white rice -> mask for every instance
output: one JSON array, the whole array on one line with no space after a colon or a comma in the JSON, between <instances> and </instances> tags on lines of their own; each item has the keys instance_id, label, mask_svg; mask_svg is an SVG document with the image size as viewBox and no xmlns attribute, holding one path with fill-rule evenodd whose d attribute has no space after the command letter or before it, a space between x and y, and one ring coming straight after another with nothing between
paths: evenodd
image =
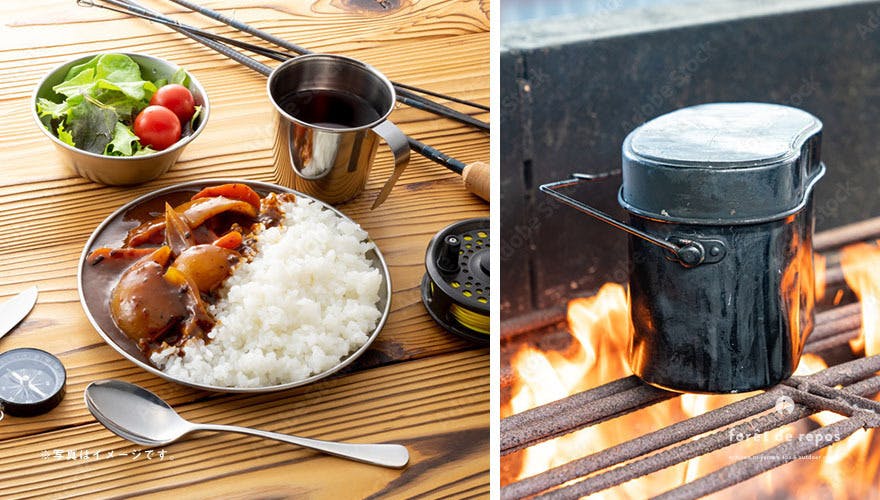
<instances>
[{"instance_id":1,"label":"white rice","mask_svg":"<svg viewBox=\"0 0 880 500\"><path fill-rule=\"evenodd\" d=\"M294 382L329 369L366 342L381 315L378 305L382 276L365 254L374 246L366 241L367 235L359 226L310 200L300 199L293 203L284 204L285 217L280 227L269 228L258 234L257 255L252 261L240 265L222 287L219 300L210 310L218 322L208 335L211 342L191 341L182 348L170 347L151 355L151 361L170 376L205 385L232 387L260 387Z\"/></svg>"}]
</instances>

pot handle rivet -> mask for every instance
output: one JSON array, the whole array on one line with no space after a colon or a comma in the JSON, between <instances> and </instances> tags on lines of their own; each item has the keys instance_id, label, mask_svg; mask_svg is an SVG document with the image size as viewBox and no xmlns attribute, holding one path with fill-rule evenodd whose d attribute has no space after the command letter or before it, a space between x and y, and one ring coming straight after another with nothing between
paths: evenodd
<instances>
[{"instance_id":1,"label":"pot handle rivet","mask_svg":"<svg viewBox=\"0 0 880 500\"><path fill-rule=\"evenodd\" d=\"M702 238L698 239L692 239L688 237L673 237L668 240L678 247L678 251L674 252L674 258L685 267L694 267L701 265L716 263L722 260L726 254L726 245L723 240L714 238L710 239Z\"/></svg>"},{"instance_id":2,"label":"pot handle rivet","mask_svg":"<svg viewBox=\"0 0 880 500\"><path fill-rule=\"evenodd\" d=\"M696 266L703 262L705 254L702 246L697 242L692 242L681 247L677 253L677 256L681 263L689 267Z\"/></svg>"}]
</instances>

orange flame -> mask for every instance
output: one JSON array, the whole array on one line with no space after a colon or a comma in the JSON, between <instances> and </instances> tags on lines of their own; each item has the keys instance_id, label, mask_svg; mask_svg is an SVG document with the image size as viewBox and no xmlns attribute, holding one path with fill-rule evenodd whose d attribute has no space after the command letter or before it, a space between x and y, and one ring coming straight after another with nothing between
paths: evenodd
<instances>
[{"instance_id":1,"label":"orange flame","mask_svg":"<svg viewBox=\"0 0 880 500\"><path fill-rule=\"evenodd\" d=\"M571 300L568 309L569 324L573 333L572 346L565 353L543 352L530 348L522 348L512 360L520 385L519 390L510 398L510 413L517 413L631 374L625 359L626 345L628 341L628 319L626 295L623 286L606 283L594 297ZM680 419L685 417L674 399L540 444L524 450L522 465L518 476L510 479L517 480L605 449L632 437L632 433L645 434L669 423L666 416L671 414ZM683 483L686 469L683 464L654 474L652 478L629 482L594 496L601 499L642 498L645 491L662 491L671 485Z\"/></svg>"},{"instance_id":2,"label":"orange flame","mask_svg":"<svg viewBox=\"0 0 880 500\"><path fill-rule=\"evenodd\" d=\"M880 353L880 247L870 244L862 243L845 247L841 253L841 264L846 282L859 298L862 305L862 328L860 337L854 340L851 345L854 351L859 352L863 351L866 356Z\"/></svg>"},{"instance_id":3,"label":"orange flame","mask_svg":"<svg viewBox=\"0 0 880 500\"><path fill-rule=\"evenodd\" d=\"M816 290L819 296L824 296L825 281L824 264L824 258L816 259L823 264L818 282L816 278L816 266L810 246L801 244L801 238L795 233L791 244L796 248L794 257L783 271L781 285L785 298L782 305L783 311L787 312L789 324L789 332L792 346L803 346L808 333L812 331L814 325L813 308L816 298ZM792 362L796 364L799 351L794 351Z\"/></svg>"},{"instance_id":4,"label":"orange flame","mask_svg":"<svg viewBox=\"0 0 880 500\"><path fill-rule=\"evenodd\" d=\"M826 286L826 257L821 254L815 253L813 255L813 259L815 282L815 297L816 301L821 301L824 297Z\"/></svg>"}]
</instances>

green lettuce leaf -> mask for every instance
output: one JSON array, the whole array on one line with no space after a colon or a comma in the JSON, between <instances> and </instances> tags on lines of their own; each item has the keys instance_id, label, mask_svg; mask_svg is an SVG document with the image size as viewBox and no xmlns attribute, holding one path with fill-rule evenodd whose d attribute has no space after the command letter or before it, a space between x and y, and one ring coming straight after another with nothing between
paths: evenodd
<instances>
[{"instance_id":1,"label":"green lettuce leaf","mask_svg":"<svg viewBox=\"0 0 880 500\"><path fill-rule=\"evenodd\" d=\"M111 82L134 82L142 80L140 68L136 62L129 57L123 54L104 54L99 57L95 69L95 78L105 80Z\"/></svg>"},{"instance_id":2,"label":"green lettuce leaf","mask_svg":"<svg viewBox=\"0 0 880 500\"><path fill-rule=\"evenodd\" d=\"M56 103L44 98L39 98L37 102L37 112L40 117L49 116L53 118L61 118L62 116L66 116L68 109L68 104L66 100L60 103Z\"/></svg>"},{"instance_id":3,"label":"green lettuce leaf","mask_svg":"<svg viewBox=\"0 0 880 500\"><path fill-rule=\"evenodd\" d=\"M119 91L131 98L140 101L147 101L157 89L156 85L151 82L142 80L126 82L113 82L102 79L94 81L95 90L102 89Z\"/></svg>"},{"instance_id":4,"label":"green lettuce leaf","mask_svg":"<svg viewBox=\"0 0 880 500\"><path fill-rule=\"evenodd\" d=\"M99 106L87 99L69 110L67 121L73 141L78 148L101 155L113 137L118 116L112 108Z\"/></svg>"},{"instance_id":5,"label":"green lettuce leaf","mask_svg":"<svg viewBox=\"0 0 880 500\"><path fill-rule=\"evenodd\" d=\"M53 91L59 94L69 97L90 92L95 87L94 76L94 68L87 68L82 71L72 78L54 86Z\"/></svg>"},{"instance_id":6,"label":"green lettuce leaf","mask_svg":"<svg viewBox=\"0 0 880 500\"><path fill-rule=\"evenodd\" d=\"M134 99L127 95L119 91L106 89L103 89L94 96L94 99L103 105L111 107L116 111L119 116L120 120L130 122L130 119L145 106L143 100ZM75 98L70 98L69 101Z\"/></svg>"},{"instance_id":7,"label":"green lettuce leaf","mask_svg":"<svg viewBox=\"0 0 880 500\"><path fill-rule=\"evenodd\" d=\"M64 129L64 122L60 122L57 128L57 135L60 140L65 143L71 146L76 147L72 135L68 131Z\"/></svg>"},{"instance_id":8,"label":"green lettuce leaf","mask_svg":"<svg viewBox=\"0 0 880 500\"><path fill-rule=\"evenodd\" d=\"M65 82L72 79L86 69L90 69L94 72L101 55L99 55L94 57L88 61L79 65L74 66L69 69L64 79Z\"/></svg>"},{"instance_id":9,"label":"green lettuce leaf","mask_svg":"<svg viewBox=\"0 0 880 500\"><path fill-rule=\"evenodd\" d=\"M139 67L135 61L123 54L104 54L71 69L63 82L52 88L57 93L69 97L79 94L86 94L96 97L101 90L116 90L135 100L147 102L158 87L152 82L142 79Z\"/></svg>"},{"instance_id":10,"label":"green lettuce leaf","mask_svg":"<svg viewBox=\"0 0 880 500\"><path fill-rule=\"evenodd\" d=\"M139 139L132 131L132 130L121 122L116 122L113 138L106 146L104 152L105 155L120 156L132 156L140 147Z\"/></svg>"},{"instance_id":11,"label":"green lettuce leaf","mask_svg":"<svg viewBox=\"0 0 880 500\"><path fill-rule=\"evenodd\" d=\"M200 115L202 110L202 106L198 105L194 107L194 113L190 120L189 125L190 129L194 130L197 119Z\"/></svg>"},{"instance_id":12,"label":"green lettuce leaf","mask_svg":"<svg viewBox=\"0 0 880 500\"><path fill-rule=\"evenodd\" d=\"M189 83L189 77L187 73L184 69L180 68L174 74L171 78L168 83L179 84L188 87Z\"/></svg>"}]
</instances>

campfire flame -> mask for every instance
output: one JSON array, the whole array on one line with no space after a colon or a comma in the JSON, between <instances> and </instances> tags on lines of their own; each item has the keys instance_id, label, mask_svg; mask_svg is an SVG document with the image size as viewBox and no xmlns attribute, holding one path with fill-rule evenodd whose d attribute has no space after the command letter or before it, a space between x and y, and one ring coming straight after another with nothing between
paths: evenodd
<instances>
[{"instance_id":1,"label":"campfire flame","mask_svg":"<svg viewBox=\"0 0 880 500\"><path fill-rule=\"evenodd\" d=\"M544 351L525 346L510 360L517 380L508 403L502 410L502 416L518 413L632 374L625 359L630 328L626 290L618 284L608 283L594 297L573 299L568 306L568 323L572 337L570 346L562 351ZM862 430L823 449L808 460L797 460L718 494L712 498L732 498L743 495L763 497L777 495L784 491L800 496L842 499L874 498L880 496L880 440L872 430ZM711 395L687 394L531 447L522 452L520 471L502 479L503 484L531 476L641 435L754 395L755 394ZM827 425L845 418L835 413L826 411L714 452L601 492L589 498L645 498L668 490L815 429L819 425ZM847 284L862 302L863 332L851 345L854 356L880 354L880 246L862 244L846 247L840 256ZM800 361L796 375L808 375L828 368L825 360L815 354L805 354ZM818 258L816 266L816 299L824 297L824 258ZM836 306L842 295L839 291L833 301Z\"/></svg>"},{"instance_id":2,"label":"campfire flame","mask_svg":"<svg viewBox=\"0 0 880 500\"><path fill-rule=\"evenodd\" d=\"M880 247L872 244L863 243L849 246L843 249L841 255L841 264L846 282L859 298L862 305L862 331L860 336L851 343L854 352L861 353L868 356L880 353Z\"/></svg>"}]
</instances>

